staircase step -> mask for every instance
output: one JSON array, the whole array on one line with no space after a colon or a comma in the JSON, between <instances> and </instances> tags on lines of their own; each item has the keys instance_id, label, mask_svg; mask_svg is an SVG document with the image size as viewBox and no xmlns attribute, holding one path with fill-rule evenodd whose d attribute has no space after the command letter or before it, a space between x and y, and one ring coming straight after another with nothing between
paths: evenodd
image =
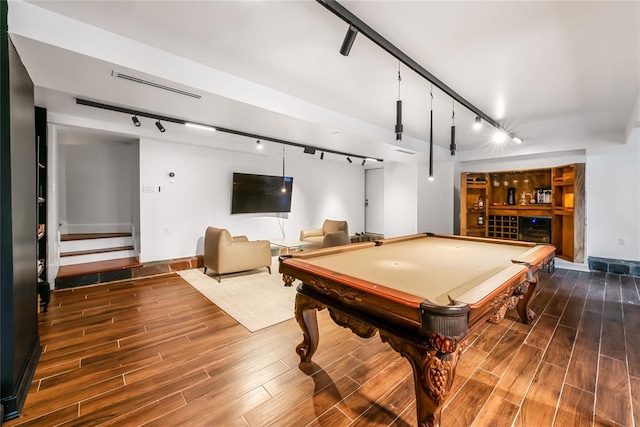
<instances>
[{"instance_id":1,"label":"staircase step","mask_svg":"<svg viewBox=\"0 0 640 427\"><path fill-rule=\"evenodd\" d=\"M60 279L91 274L101 273L103 272L133 268L142 266L138 259L133 257L126 258L103 261L69 265L60 267L56 279Z\"/></svg>"},{"instance_id":2,"label":"staircase step","mask_svg":"<svg viewBox=\"0 0 640 427\"><path fill-rule=\"evenodd\" d=\"M113 252L122 251L134 250L134 246L122 246L120 247L106 248L100 249L96 249L77 251L68 252L60 253L61 257L84 255Z\"/></svg>"},{"instance_id":3,"label":"staircase step","mask_svg":"<svg viewBox=\"0 0 640 427\"><path fill-rule=\"evenodd\" d=\"M86 233L64 234L61 235L61 241L69 241L80 240L97 239L117 237L130 237L132 233L126 232L116 232L114 233Z\"/></svg>"}]
</instances>

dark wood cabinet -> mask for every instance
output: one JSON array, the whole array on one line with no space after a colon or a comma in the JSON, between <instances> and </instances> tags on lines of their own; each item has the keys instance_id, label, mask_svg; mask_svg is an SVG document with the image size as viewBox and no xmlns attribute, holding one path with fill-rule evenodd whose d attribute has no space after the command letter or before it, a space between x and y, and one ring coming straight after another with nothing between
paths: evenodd
<instances>
[{"instance_id":1,"label":"dark wood cabinet","mask_svg":"<svg viewBox=\"0 0 640 427\"><path fill-rule=\"evenodd\" d=\"M584 262L585 174L585 165L581 163L551 168L481 173L465 172L461 174L460 209L460 235L494 238L508 240L522 240L540 243L553 243L556 247L556 256L574 262Z\"/></svg>"},{"instance_id":2,"label":"dark wood cabinet","mask_svg":"<svg viewBox=\"0 0 640 427\"><path fill-rule=\"evenodd\" d=\"M38 226L37 213L37 162L34 125L34 86L14 47L8 38L6 20L7 2L0 2L1 15L0 30L0 125L0 203L0 297L0 400L5 419L19 417L41 352L38 330L37 295L37 246L36 231Z\"/></svg>"}]
</instances>

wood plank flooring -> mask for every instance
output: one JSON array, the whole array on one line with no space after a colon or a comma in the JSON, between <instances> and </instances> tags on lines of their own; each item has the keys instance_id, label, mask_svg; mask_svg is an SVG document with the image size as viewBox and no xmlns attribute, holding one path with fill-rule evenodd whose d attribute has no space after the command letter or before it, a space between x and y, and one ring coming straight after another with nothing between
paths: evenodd
<instances>
[{"instance_id":1,"label":"wood plank flooring","mask_svg":"<svg viewBox=\"0 0 640 427\"><path fill-rule=\"evenodd\" d=\"M53 292L48 312L38 315L43 351L21 418L7 422L5 426L268 426L416 426L412 373L409 364L376 337L365 340L334 324L325 311L319 313L320 345L312 363L301 366L294 350L302 335L294 319L251 334L174 273L131 281L123 281ZM513 311L498 325L487 324L479 333L470 337L457 369L453 390L443 413L443 426L640 426L640 280L631 277L556 269L554 274L543 273L539 292L532 303L537 314L534 324L524 326Z\"/></svg>"}]
</instances>

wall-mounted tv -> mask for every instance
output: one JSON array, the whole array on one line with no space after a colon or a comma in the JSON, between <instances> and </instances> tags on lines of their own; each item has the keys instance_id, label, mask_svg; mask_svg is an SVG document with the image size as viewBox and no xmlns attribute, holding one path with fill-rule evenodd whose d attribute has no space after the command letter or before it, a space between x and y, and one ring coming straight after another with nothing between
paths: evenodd
<instances>
[{"instance_id":1,"label":"wall-mounted tv","mask_svg":"<svg viewBox=\"0 0 640 427\"><path fill-rule=\"evenodd\" d=\"M291 212L293 177L288 177L238 173L233 172L233 178L231 212L233 214L248 213L260 213Z\"/></svg>"}]
</instances>

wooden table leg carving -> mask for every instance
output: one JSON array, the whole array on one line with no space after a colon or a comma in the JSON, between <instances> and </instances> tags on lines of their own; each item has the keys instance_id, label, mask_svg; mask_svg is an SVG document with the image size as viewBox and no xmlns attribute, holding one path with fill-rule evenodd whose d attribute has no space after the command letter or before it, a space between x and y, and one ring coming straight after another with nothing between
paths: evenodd
<instances>
[{"instance_id":1,"label":"wooden table leg carving","mask_svg":"<svg viewBox=\"0 0 640 427\"><path fill-rule=\"evenodd\" d=\"M313 355L316 351L318 346L319 336L317 320L317 311L326 308L326 306L298 292L295 299L295 313L296 319L303 333L303 340L296 348L296 352L300 357L302 362L310 362Z\"/></svg>"},{"instance_id":2,"label":"wooden table leg carving","mask_svg":"<svg viewBox=\"0 0 640 427\"><path fill-rule=\"evenodd\" d=\"M529 324L534 318L536 314L529 306L530 301L535 291L538 277L536 275L533 280L524 282L514 290L513 295L505 300L497 311L489 318L489 322L494 323L498 323L502 321L508 311L514 308L516 308L521 319L524 324Z\"/></svg>"},{"instance_id":3,"label":"wooden table leg carving","mask_svg":"<svg viewBox=\"0 0 640 427\"><path fill-rule=\"evenodd\" d=\"M282 278L284 282L284 286L291 287L295 279L293 276L285 274L282 274Z\"/></svg>"},{"instance_id":4,"label":"wooden table leg carving","mask_svg":"<svg viewBox=\"0 0 640 427\"><path fill-rule=\"evenodd\" d=\"M389 343L392 348L408 360L412 366L416 399L417 418L419 427L440 427L441 413L442 407L453 384L457 362L463 348L463 344L436 334L430 340L431 344L417 343L411 342L380 329L380 335L383 342ZM437 344L435 340L446 345ZM445 352L437 350L438 346Z\"/></svg>"},{"instance_id":5,"label":"wooden table leg carving","mask_svg":"<svg viewBox=\"0 0 640 427\"><path fill-rule=\"evenodd\" d=\"M538 275L536 274L533 280L527 282L527 287L522 294L520 298L516 307L518 313L523 323L528 324L532 321L535 316L535 312L529 307L529 303L531 299L534 294L537 284L538 280Z\"/></svg>"}]
</instances>

